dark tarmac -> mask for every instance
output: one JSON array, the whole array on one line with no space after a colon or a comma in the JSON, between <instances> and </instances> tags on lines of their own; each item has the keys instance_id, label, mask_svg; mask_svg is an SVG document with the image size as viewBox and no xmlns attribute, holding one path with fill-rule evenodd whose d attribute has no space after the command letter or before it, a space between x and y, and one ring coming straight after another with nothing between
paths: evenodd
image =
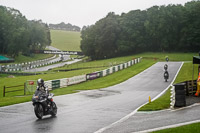
<instances>
[{"instance_id":1,"label":"dark tarmac","mask_svg":"<svg viewBox=\"0 0 200 133\"><path fill-rule=\"evenodd\" d=\"M159 62L154 65L148 69L124 82L114 86L97 90L82 91L78 93L60 96L55 97L54 100L58 107L58 113L56 117L46 116L41 120L37 119L34 113L32 103L30 102L0 108L0 132L5 133L20 133L24 132L31 133L73 133L82 133L105 132L109 132L109 129L114 129L110 125L118 121L131 113L139 107L148 101L149 95L153 99L158 95L170 85L182 63L180 62L168 62L169 69L168 67L170 77L168 82L164 82L163 74L164 70L163 65L164 67L165 62ZM108 130L101 130L108 126L109 126ZM121 123L116 123L118 127L123 121L119 122ZM146 122L146 118L141 120ZM126 126L132 126L131 124Z\"/></svg>"}]
</instances>

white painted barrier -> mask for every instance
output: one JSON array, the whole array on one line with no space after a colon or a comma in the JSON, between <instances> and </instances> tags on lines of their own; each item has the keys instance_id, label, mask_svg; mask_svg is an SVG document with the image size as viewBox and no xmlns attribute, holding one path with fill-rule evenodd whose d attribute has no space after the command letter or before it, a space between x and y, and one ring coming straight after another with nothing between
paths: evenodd
<instances>
[{"instance_id":1,"label":"white painted barrier","mask_svg":"<svg viewBox=\"0 0 200 133\"><path fill-rule=\"evenodd\" d=\"M172 86L171 91L170 102L171 100L170 104L170 108L173 109L175 104L175 88L176 87Z\"/></svg>"},{"instance_id":2,"label":"white painted barrier","mask_svg":"<svg viewBox=\"0 0 200 133\"><path fill-rule=\"evenodd\" d=\"M86 75L80 75L82 76L78 76L72 77L67 79L67 85L71 85L80 83L86 81Z\"/></svg>"}]
</instances>

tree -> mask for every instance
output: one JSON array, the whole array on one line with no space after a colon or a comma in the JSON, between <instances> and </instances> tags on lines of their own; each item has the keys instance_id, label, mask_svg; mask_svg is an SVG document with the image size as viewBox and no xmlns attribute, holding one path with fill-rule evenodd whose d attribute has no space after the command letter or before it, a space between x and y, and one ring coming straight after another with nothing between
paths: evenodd
<instances>
[{"instance_id":1,"label":"tree","mask_svg":"<svg viewBox=\"0 0 200 133\"><path fill-rule=\"evenodd\" d=\"M100 20L93 26L87 28L81 32L82 35L81 48L84 53L89 56L93 59L97 59L110 58L116 56L117 52L117 46L116 44L117 40L120 30L118 19L119 16L118 16L113 13L109 13L106 17Z\"/></svg>"},{"instance_id":2,"label":"tree","mask_svg":"<svg viewBox=\"0 0 200 133\"><path fill-rule=\"evenodd\" d=\"M28 54L31 48L32 49L44 49L46 46L51 44L50 33L48 26L43 23L41 22L43 21L28 21L20 12L20 11L2 6L0 6L0 30L1 28L0 37L0 54L7 54L13 57L17 56L19 53Z\"/></svg>"}]
</instances>

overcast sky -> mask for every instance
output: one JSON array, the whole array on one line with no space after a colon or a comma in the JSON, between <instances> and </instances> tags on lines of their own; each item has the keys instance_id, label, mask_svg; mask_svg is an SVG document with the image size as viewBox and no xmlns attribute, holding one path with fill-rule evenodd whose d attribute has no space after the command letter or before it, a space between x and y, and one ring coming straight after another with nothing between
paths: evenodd
<instances>
[{"instance_id":1,"label":"overcast sky","mask_svg":"<svg viewBox=\"0 0 200 133\"><path fill-rule=\"evenodd\" d=\"M104 17L110 12L114 12L119 15L124 12L125 13L130 12L128 11L139 9L144 10L151 7L155 5L181 4L183 5L187 2L192 0L0 0L0 5L1 5L14 8L18 10L30 20L36 19L37 20L41 19L44 22L49 24L50 23L56 24L61 22L70 23L74 25L76 25L82 28L83 25L88 25L95 24L95 22Z\"/></svg>"}]
</instances>

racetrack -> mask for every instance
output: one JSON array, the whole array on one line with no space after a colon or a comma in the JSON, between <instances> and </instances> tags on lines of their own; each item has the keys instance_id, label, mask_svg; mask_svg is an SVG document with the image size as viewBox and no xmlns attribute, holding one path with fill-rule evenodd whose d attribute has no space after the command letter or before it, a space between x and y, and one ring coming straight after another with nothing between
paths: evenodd
<instances>
[{"instance_id":1,"label":"racetrack","mask_svg":"<svg viewBox=\"0 0 200 133\"><path fill-rule=\"evenodd\" d=\"M65 133L92 133L104 128L113 123L126 116L136 109L140 106L148 101L150 95L152 99L155 97L168 87L171 82L176 74L181 65L181 62L168 62L168 68L170 77L169 82L165 82L163 77L164 69L163 67L166 62L158 62L148 69L124 82L114 86L97 90L84 91L74 94L59 96L55 97L54 100L58 107L58 112L57 117L52 118L48 116L41 120L37 120L33 111L33 107L31 102L0 108L0 132L5 133L15 133L28 132L33 133L48 132Z\"/></svg>"}]
</instances>

